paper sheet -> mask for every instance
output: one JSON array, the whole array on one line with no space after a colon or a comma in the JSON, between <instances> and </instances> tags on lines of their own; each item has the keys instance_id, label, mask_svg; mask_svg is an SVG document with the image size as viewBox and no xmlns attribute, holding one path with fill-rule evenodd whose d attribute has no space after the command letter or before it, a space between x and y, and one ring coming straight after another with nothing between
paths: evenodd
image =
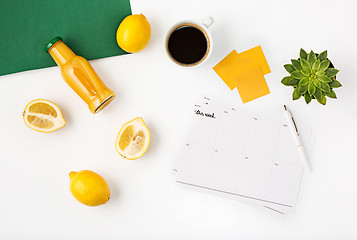
<instances>
[{"instance_id":1,"label":"paper sheet","mask_svg":"<svg viewBox=\"0 0 357 240\"><path fill-rule=\"evenodd\" d=\"M244 103L245 103L270 93L269 89L265 80L264 75L271 72L269 66L262 50L261 46L258 46L238 54L235 49L230 53L221 61L216 65L213 69L232 91L236 86Z\"/></svg>"},{"instance_id":2,"label":"paper sheet","mask_svg":"<svg viewBox=\"0 0 357 240\"><path fill-rule=\"evenodd\" d=\"M256 66L246 70L242 73L238 73L234 78L234 80L243 103L245 103L253 100L268 94L270 93L270 91L267 84L260 66Z\"/></svg>"},{"instance_id":3,"label":"paper sheet","mask_svg":"<svg viewBox=\"0 0 357 240\"><path fill-rule=\"evenodd\" d=\"M226 84L232 91L236 86L236 84L234 78L239 72L239 68L237 67L238 63L238 53L234 50L230 53L216 65L213 69Z\"/></svg>"},{"instance_id":4,"label":"paper sheet","mask_svg":"<svg viewBox=\"0 0 357 240\"><path fill-rule=\"evenodd\" d=\"M238 63L241 70L239 71L243 72L252 68L253 67L260 66L264 75L265 75L271 72L270 68L266 59L263 51L260 45L258 46L240 53L239 54L237 58Z\"/></svg>"},{"instance_id":5,"label":"paper sheet","mask_svg":"<svg viewBox=\"0 0 357 240\"><path fill-rule=\"evenodd\" d=\"M261 117L244 110L240 110L236 108L218 101L210 101L211 97L207 102L195 104L194 109L193 121L187 135L186 142L182 147L174 170L179 184L201 192L207 192L220 195L261 206L280 215L284 215L295 206L303 171L303 165L297 153L290 130L284 121ZM307 153L311 151L314 141L311 135L311 128L304 127L300 129L303 141L308 146Z\"/></svg>"}]
</instances>

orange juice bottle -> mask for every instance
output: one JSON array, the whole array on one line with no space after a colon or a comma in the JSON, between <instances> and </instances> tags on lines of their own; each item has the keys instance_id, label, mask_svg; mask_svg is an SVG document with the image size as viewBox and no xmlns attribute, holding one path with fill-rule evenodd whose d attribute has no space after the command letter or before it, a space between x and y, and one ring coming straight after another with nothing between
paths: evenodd
<instances>
[{"instance_id":1,"label":"orange juice bottle","mask_svg":"<svg viewBox=\"0 0 357 240\"><path fill-rule=\"evenodd\" d=\"M87 103L89 108L92 113L97 113L112 101L115 97L115 93L106 86L86 59L75 54L70 48L66 46L61 37L57 37L53 39L46 45L45 50L49 53L56 63L61 69L61 73L63 78L78 95Z\"/></svg>"}]
</instances>

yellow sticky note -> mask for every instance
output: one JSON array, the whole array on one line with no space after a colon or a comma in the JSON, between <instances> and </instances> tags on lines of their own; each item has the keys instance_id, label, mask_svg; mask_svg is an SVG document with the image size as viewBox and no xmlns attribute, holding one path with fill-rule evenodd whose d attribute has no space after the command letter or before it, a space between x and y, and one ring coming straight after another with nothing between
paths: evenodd
<instances>
[{"instance_id":1,"label":"yellow sticky note","mask_svg":"<svg viewBox=\"0 0 357 240\"><path fill-rule=\"evenodd\" d=\"M234 78L239 72L239 69L237 65L238 63L238 53L234 50L230 53L214 67L212 68L227 85L232 91L236 86Z\"/></svg>"},{"instance_id":2,"label":"yellow sticky note","mask_svg":"<svg viewBox=\"0 0 357 240\"><path fill-rule=\"evenodd\" d=\"M271 71L264 54L260 45L258 46L238 54L236 58L237 63L239 68L240 73L250 69L256 66L260 66L262 71L263 75L270 73Z\"/></svg>"},{"instance_id":3,"label":"yellow sticky note","mask_svg":"<svg viewBox=\"0 0 357 240\"><path fill-rule=\"evenodd\" d=\"M230 53L213 68L214 70L232 91L236 87L236 83L235 78L238 74L241 74L255 67L260 66L263 74L264 75L271 72L269 66L262 50L261 46L258 46L238 54L235 49Z\"/></svg>"},{"instance_id":4,"label":"yellow sticky note","mask_svg":"<svg viewBox=\"0 0 357 240\"><path fill-rule=\"evenodd\" d=\"M239 93L243 103L245 103L268 94L270 93L270 91L265 80L263 72L261 68L262 67L257 66L249 69L246 69L244 72L240 73L234 77L235 82Z\"/></svg>"}]
</instances>

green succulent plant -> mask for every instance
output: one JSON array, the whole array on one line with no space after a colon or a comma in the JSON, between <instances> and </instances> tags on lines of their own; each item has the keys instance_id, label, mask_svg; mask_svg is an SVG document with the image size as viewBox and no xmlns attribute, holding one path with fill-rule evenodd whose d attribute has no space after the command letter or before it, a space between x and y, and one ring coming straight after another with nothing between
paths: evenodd
<instances>
[{"instance_id":1,"label":"green succulent plant","mask_svg":"<svg viewBox=\"0 0 357 240\"><path fill-rule=\"evenodd\" d=\"M296 100L304 96L306 103L309 104L314 98L320 103L324 105L326 104L326 97L333 98L337 98L333 88L337 88L342 86L340 82L336 80L336 75L340 70L335 69L327 57L327 50L317 55L312 50L309 54L304 50L300 48L300 59L291 59L291 64L284 65L284 67L290 75L282 79L281 83L287 86L293 86L294 90L292 96L293 100Z\"/></svg>"}]
</instances>

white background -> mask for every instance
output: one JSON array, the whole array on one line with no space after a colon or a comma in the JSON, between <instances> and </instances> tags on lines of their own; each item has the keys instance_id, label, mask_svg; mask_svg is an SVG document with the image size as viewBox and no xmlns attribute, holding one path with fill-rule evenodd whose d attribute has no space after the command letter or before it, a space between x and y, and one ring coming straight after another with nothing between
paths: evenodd
<instances>
[{"instance_id":1,"label":"white background","mask_svg":"<svg viewBox=\"0 0 357 240\"><path fill-rule=\"evenodd\" d=\"M133 13L143 13L148 19L152 28L152 36L147 48L140 53L91 61L93 67L109 87L117 93L117 98L110 105L97 115L92 115L83 101L62 80L58 67L25 72L0 77L1 100L0 151L1 166L0 183L0 239L101 239L338 239L356 239L357 191L356 125L357 121L357 85L356 81L357 5L354 0L334 1L329 0L269 1L225 1L221 0L201 1L184 0L178 1L157 1L131 0ZM283 119L282 104L289 104L298 122L312 127L317 140L311 159L314 172L304 176L296 211L284 219L270 215L263 211L236 201L177 188L171 171L177 151L185 130L187 113L191 103L204 92L219 97L257 113ZM303 100L291 101L292 88L283 86L280 81L287 74L282 66L297 57L301 47L308 51L312 49L317 52L328 50L328 56L340 71L337 77L344 86L336 90L337 100L328 99L326 107L314 102L307 105ZM241 52L261 44L272 71L266 78L271 94L243 105L237 90L231 91L211 68L234 49ZM214 40L214 50L209 60L200 68L188 69L177 66L167 58L163 47L164 35L171 25L184 19L204 20L208 15L216 19L210 29ZM69 191L69 171L92 170L102 175L108 182L112 195L108 203L99 207L87 207L76 201ZM115 150L114 143L120 127L126 122L138 116L143 117L151 132L152 139L148 151L141 159L130 161L122 159ZM62 110L67 123L65 128L50 134L39 133L25 126L21 114L26 104L37 97L54 101Z\"/></svg>"}]
</instances>

